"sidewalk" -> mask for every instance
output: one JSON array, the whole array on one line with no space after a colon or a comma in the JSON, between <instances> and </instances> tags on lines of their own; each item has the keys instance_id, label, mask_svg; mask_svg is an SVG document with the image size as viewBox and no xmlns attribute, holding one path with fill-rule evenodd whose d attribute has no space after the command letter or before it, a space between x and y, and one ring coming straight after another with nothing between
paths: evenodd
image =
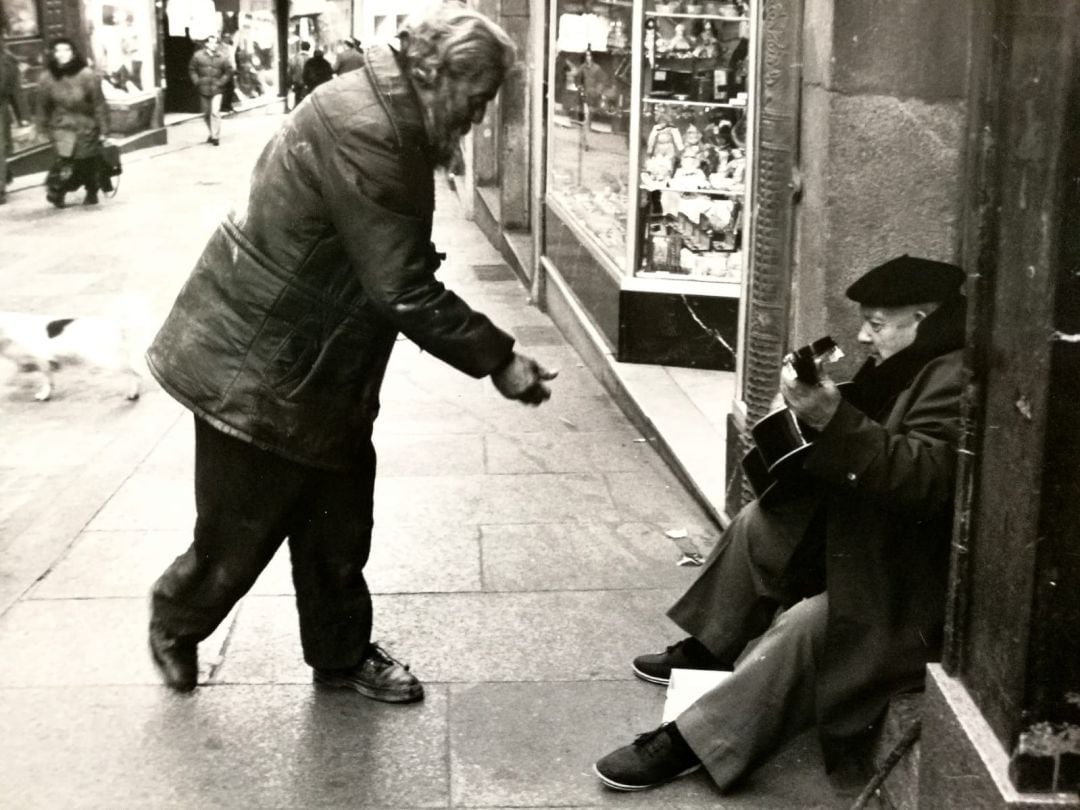
<instances>
[{"instance_id":1,"label":"sidewalk","mask_svg":"<svg viewBox=\"0 0 1080 810\"><path fill-rule=\"evenodd\" d=\"M504 401L487 381L471 380L401 341L390 364L376 436L380 466L369 582L375 595L375 635L426 681L426 701L398 708L312 687L300 652L286 552L281 553L217 633L200 647L203 685L191 696L174 696L161 686L146 653L147 589L160 570L187 546L192 520L192 418L152 384L135 405L124 401L109 378L90 372L60 372L55 401L36 404L30 388L15 381L0 385L0 707L6 732L0 740L0 807L27 808L256 808L845 807L825 780L813 735L805 735L752 774L738 793L722 798L702 773L641 795L603 790L589 769L594 759L659 723L664 690L633 679L627 663L638 652L662 648L679 636L662 612L697 570L676 565L682 551L706 552L717 539L715 527L627 420L473 225L459 217L452 194L440 185L436 243L451 256L439 276L518 339L524 350L561 369L552 401L537 410ZM127 164L120 195L96 208L49 209L39 187L13 192L0 213L0 308L56 313L117 311L137 300L151 325L160 321L236 185L240 187L278 115L251 115L226 121L221 148L207 147L199 126L184 124L166 147L141 151ZM688 532L685 541L664 536L672 528Z\"/></svg>"}]
</instances>

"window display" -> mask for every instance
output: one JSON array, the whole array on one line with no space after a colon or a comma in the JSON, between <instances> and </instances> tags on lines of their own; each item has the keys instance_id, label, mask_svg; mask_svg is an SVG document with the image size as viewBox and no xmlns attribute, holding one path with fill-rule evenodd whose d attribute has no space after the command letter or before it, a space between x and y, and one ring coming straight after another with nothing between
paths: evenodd
<instances>
[{"instance_id":1,"label":"window display","mask_svg":"<svg viewBox=\"0 0 1080 810\"><path fill-rule=\"evenodd\" d=\"M630 156L629 128L631 104L631 10L629 2L577 2L562 0L555 7L556 49L552 63L553 88L549 137L549 198L562 208L568 218L586 231L610 262L621 268L625 264L627 252L627 216L630 202L628 169Z\"/></svg>"},{"instance_id":2,"label":"window display","mask_svg":"<svg viewBox=\"0 0 1080 810\"><path fill-rule=\"evenodd\" d=\"M746 126L748 101L747 72L749 40L747 9L744 3L685 3L675 0L645 10L644 41L645 60L641 96L641 138L638 229L642 240L637 273L654 277L677 276L740 282L743 266L742 243L747 187Z\"/></svg>"},{"instance_id":3,"label":"window display","mask_svg":"<svg viewBox=\"0 0 1080 810\"><path fill-rule=\"evenodd\" d=\"M240 104L263 96L277 96L277 22L270 0L240 0L238 13L229 28L235 50L236 75L234 79L235 93Z\"/></svg>"},{"instance_id":4,"label":"window display","mask_svg":"<svg viewBox=\"0 0 1080 810\"><path fill-rule=\"evenodd\" d=\"M153 48L154 44L153 7L148 0L119 0L112 2L93 1L86 4L93 59L103 78L102 89L107 99L121 99L153 89Z\"/></svg>"},{"instance_id":5,"label":"window display","mask_svg":"<svg viewBox=\"0 0 1080 810\"><path fill-rule=\"evenodd\" d=\"M551 59L548 202L623 277L729 282L704 294L732 295L744 271L743 235L749 208L748 158L751 54L750 7L749 2L696 2L692 0L613 0L576 2L561 0L552 13L556 47Z\"/></svg>"},{"instance_id":6,"label":"window display","mask_svg":"<svg viewBox=\"0 0 1080 810\"><path fill-rule=\"evenodd\" d=\"M35 0L5 0L0 11L3 17L0 23L6 22L6 35L13 39L31 38L40 36L40 30L37 7Z\"/></svg>"}]
</instances>

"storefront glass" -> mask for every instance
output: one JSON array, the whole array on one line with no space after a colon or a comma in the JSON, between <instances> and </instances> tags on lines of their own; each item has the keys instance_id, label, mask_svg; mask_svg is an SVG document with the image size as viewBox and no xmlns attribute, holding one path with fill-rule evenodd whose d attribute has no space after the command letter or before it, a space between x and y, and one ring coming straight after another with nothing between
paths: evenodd
<instances>
[{"instance_id":1,"label":"storefront glass","mask_svg":"<svg viewBox=\"0 0 1080 810\"><path fill-rule=\"evenodd\" d=\"M233 41L232 46L235 50L235 63L236 69L235 90L240 103L257 99L261 97L278 95L277 80L277 25L271 0L240 0L238 12L233 21L234 26L226 29Z\"/></svg>"},{"instance_id":2,"label":"storefront glass","mask_svg":"<svg viewBox=\"0 0 1080 810\"><path fill-rule=\"evenodd\" d=\"M625 267L627 248L627 215L629 207L629 178L632 51L630 47L631 11L629 2L583 2L579 0L556 0L556 50L552 62L552 84L547 185L549 200L564 209L568 220L577 223L600 250L616 267Z\"/></svg>"},{"instance_id":3,"label":"storefront glass","mask_svg":"<svg viewBox=\"0 0 1080 810\"><path fill-rule=\"evenodd\" d=\"M154 89L153 70L153 49L155 41L154 8L150 0L87 0L85 8L93 62L102 77L102 90L107 100L121 100L145 94Z\"/></svg>"},{"instance_id":4,"label":"storefront glass","mask_svg":"<svg viewBox=\"0 0 1080 810\"><path fill-rule=\"evenodd\" d=\"M40 24L35 0L4 0L2 6L3 18L7 25L7 37L14 39L31 38L40 36Z\"/></svg>"}]
</instances>

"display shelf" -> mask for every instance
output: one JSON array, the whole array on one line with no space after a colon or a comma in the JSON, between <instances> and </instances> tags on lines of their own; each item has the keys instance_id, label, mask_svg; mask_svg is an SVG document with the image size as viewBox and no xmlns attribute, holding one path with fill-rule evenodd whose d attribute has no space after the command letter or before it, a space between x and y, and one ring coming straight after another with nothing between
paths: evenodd
<instances>
[{"instance_id":1,"label":"display shelf","mask_svg":"<svg viewBox=\"0 0 1080 810\"><path fill-rule=\"evenodd\" d=\"M730 16L700 13L696 14L676 12L667 12L645 11L645 18L676 18L702 20L737 23L748 22L748 18L743 16Z\"/></svg>"},{"instance_id":2,"label":"display shelf","mask_svg":"<svg viewBox=\"0 0 1080 810\"><path fill-rule=\"evenodd\" d=\"M705 108L746 109L746 104L735 104L728 102L710 102L694 101L689 99L667 98L658 98L654 96L647 96L642 99L643 103L674 106L687 106Z\"/></svg>"},{"instance_id":3,"label":"display shelf","mask_svg":"<svg viewBox=\"0 0 1080 810\"><path fill-rule=\"evenodd\" d=\"M618 56L630 56L633 51L629 48L608 48L606 49L590 49L590 53L595 57L603 55ZM559 49L560 54L584 55L587 52L583 50Z\"/></svg>"},{"instance_id":4,"label":"display shelf","mask_svg":"<svg viewBox=\"0 0 1080 810\"><path fill-rule=\"evenodd\" d=\"M670 192L682 194L695 194L707 196L714 196L736 198L742 198L745 193L745 188L741 186L733 189L697 188L684 188L667 184L660 184L643 182L639 184L639 189L645 191L651 191Z\"/></svg>"},{"instance_id":5,"label":"display shelf","mask_svg":"<svg viewBox=\"0 0 1080 810\"><path fill-rule=\"evenodd\" d=\"M634 276L622 278L621 289L639 292L696 295L719 297L738 298L741 293L741 283L720 278L653 271L655 272L640 272Z\"/></svg>"}]
</instances>

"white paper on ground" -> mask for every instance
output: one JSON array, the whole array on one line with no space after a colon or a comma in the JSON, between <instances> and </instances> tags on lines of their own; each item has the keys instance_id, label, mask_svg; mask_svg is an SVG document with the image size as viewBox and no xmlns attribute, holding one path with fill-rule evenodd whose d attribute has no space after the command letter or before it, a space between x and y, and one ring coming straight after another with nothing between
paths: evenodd
<instances>
[{"instance_id":1,"label":"white paper on ground","mask_svg":"<svg viewBox=\"0 0 1080 810\"><path fill-rule=\"evenodd\" d=\"M672 670L667 690L662 722L666 723L673 721L694 702L709 690L717 686L733 674L729 671L681 669L676 668Z\"/></svg>"}]
</instances>

